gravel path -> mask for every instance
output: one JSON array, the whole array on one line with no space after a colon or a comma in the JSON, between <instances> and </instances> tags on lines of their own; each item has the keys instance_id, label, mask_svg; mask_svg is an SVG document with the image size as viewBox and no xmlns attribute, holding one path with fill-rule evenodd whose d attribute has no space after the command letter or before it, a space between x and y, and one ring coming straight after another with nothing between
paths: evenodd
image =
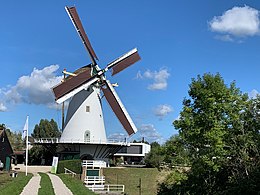
<instances>
[{"instance_id":1,"label":"gravel path","mask_svg":"<svg viewBox=\"0 0 260 195\"><path fill-rule=\"evenodd\" d=\"M40 187L40 182L41 178L39 174L35 174L30 180L26 186L24 188L21 194L19 195L36 195L38 194L38 190Z\"/></svg>"},{"instance_id":2,"label":"gravel path","mask_svg":"<svg viewBox=\"0 0 260 195\"><path fill-rule=\"evenodd\" d=\"M58 195L73 195L73 194L66 186L59 177L53 174L46 173L49 175L49 176L51 180L54 190L55 194Z\"/></svg>"}]
</instances>

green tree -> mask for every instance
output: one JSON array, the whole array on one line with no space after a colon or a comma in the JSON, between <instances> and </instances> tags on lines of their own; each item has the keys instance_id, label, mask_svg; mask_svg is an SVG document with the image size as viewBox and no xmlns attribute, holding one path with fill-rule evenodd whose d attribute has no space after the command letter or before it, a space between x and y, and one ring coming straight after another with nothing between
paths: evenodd
<instances>
[{"instance_id":1,"label":"green tree","mask_svg":"<svg viewBox=\"0 0 260 195\"><path fill-rule=\"evenodd\" d=\"M190 164L189 153L190 152L189 149L185 144L179 135L175 135L165 142L165 143L162 147L162 155L164 155L164 162L167 163L168 163L172 166L187 166Z\"/></svg>"},{"instance_id":2,"label":"green tree","mask_svg":"<svg viewBox=\"0 0 260 195\"><path fill-rule=\"evenodd\" d=\"M29 163L32 164L43 164L50 165L52 161L52 157L55 155L57 146L53 144L49 144L51 145L34 145L32 149L29 152ZM43 138L56 138L60 137L61 133L58 128L58 126L56 122L52 119L50 121L46 119L41 119L39 124L36 124L32 134L31 134L33 138L38 138L36 139Z\"/></svg>"},{"instance_id":3,"label":"green tree","mask_svg":"<svg viewBox=\"0 0 260 195\"><path fill-rule=\"evenodd\" d=\"M162 149L159 143L155 142L151 143L151 151L146 155L145 160L144 160L147 167L154 167L159 168L161 164L162 163L164 158L163 154Z\"/></svg>"},{"instance_id":4,"label":"green tree","mask_svg":"<svg viewBox=\"0 0 260 195\"><path fill-rule=\"evenodd\" d=\"M52 138L59 137L61 134L61 132L59 131L57 123L52 119L50 121L46 119L41 119L39 124L36 124L33 131L32 136L32 137L37 138Z\"/></svg>"},{"instance_id":5,"label":"green tree","mask_svg":"<svg viewBox=\"0 0 260 195\"><path fill-rule=\"evenodd\" d=\"M193 79L188 92L190 97L189 99L185 98L183 102L183 108L180 114L180 118L174 121L174 127L178 130L182 141L189 151L191 162L191 169L186 178L180 185L172 187L168 187L164 192L168 189L172 194L176 193L183 194L187 193L194 194L215 194L246 193L256 192L258 190L256 186L250 189L242 184L251 182L256 183L258 175L254 173L259 163L259 98L251 100L236 87L234 82L227 86L220 75L203 74L203 77L198 76L197 79ZM178 189L182 190L174 191Z\"/></svg>"}]
</instances>

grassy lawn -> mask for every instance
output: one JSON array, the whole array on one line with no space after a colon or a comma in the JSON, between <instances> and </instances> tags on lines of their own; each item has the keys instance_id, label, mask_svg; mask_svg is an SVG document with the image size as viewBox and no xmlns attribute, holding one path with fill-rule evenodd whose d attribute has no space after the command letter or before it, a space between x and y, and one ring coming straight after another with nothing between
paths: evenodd
<instances>
[{"instance_id":1,"label":"grassy lawn","mask_svg":"<svg viewBox=\"0 0 260 195\"><path fill-rule=\"evenodd\" d=\"M153 195L157 194L157 182L159 174L159 171L155 168L105 168L104 170L104 174L106 178L106 183L109 184L124 184L125 186L125 193L129 194L130 195L135 195L139 194L139 182L141 177L141 194L144 195Z\"/></svg>"},{"instance_id":2,"label":"grassy lawn","mask_svg":"<svg viewBox=\"0 0 260 195\"><path fill-rule=\"evenodd\" d=\"M86 188L83 184L82 181L76 178L74 178L69 175L62 174L58 174L58 175L62 180L65 185L70 189L73 194L74 195L94 195L96 194Z\"/></svg>"},{"instance_id":3,"label":"grassy lawn","mask_svg":"<svg viewBox=\"0 0 260 195\"><path fill-rule=\"evenodd\" d=\"M16 195L20 195L20 194L27 183L28 183L32 176L32 174L28 174L28 176L25 176L25 173L18 173L17 177L14 178L10 176L10 173L4 172L5 173L0 173L0 195L10 195L8 194Z\"/></svg>"},{"instance_id":4,"label":"grassy lawn","mask_svg":"<svg viewBox=\"0 0 260 195\"><path fill-rule=\"evenodd\" d=\"M38 195L55 195L53 187L51 181L49 177L46 173L39 173L39 174L41 177L40 185L41 187L39 188Z\"/></svg>"}]
</instances>

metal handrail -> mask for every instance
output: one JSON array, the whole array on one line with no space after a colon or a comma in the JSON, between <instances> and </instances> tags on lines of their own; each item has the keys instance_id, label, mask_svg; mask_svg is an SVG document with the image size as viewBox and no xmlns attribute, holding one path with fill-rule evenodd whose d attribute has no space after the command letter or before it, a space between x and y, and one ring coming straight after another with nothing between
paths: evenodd
<instances>
[{"instance_id":1,"label":"metal handrail","mask_svg":"<svg viewBox=\"0 0 260 195\"><path fill-rule=\"evenodd\" d=\"M76 173L64 167L64 170L65 174L71 174L73 177L77 175Z\"/></svg>"}]
</instances>

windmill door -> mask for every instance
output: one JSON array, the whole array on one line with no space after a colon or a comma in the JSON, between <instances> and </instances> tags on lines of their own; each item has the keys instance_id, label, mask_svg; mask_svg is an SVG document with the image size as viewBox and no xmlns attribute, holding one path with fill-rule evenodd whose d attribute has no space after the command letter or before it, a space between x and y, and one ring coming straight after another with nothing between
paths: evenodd
<instances>
[{"instance_id":1,"label":"windmill door","mask_svg":"<svg viewBox=\"0 0 260 195\"><path fill-rule=\"evenodd\" d=\"M88 130L85 131L84 140L86 142L90 142L90 131Z\"/></svg>"}]
</instances>

